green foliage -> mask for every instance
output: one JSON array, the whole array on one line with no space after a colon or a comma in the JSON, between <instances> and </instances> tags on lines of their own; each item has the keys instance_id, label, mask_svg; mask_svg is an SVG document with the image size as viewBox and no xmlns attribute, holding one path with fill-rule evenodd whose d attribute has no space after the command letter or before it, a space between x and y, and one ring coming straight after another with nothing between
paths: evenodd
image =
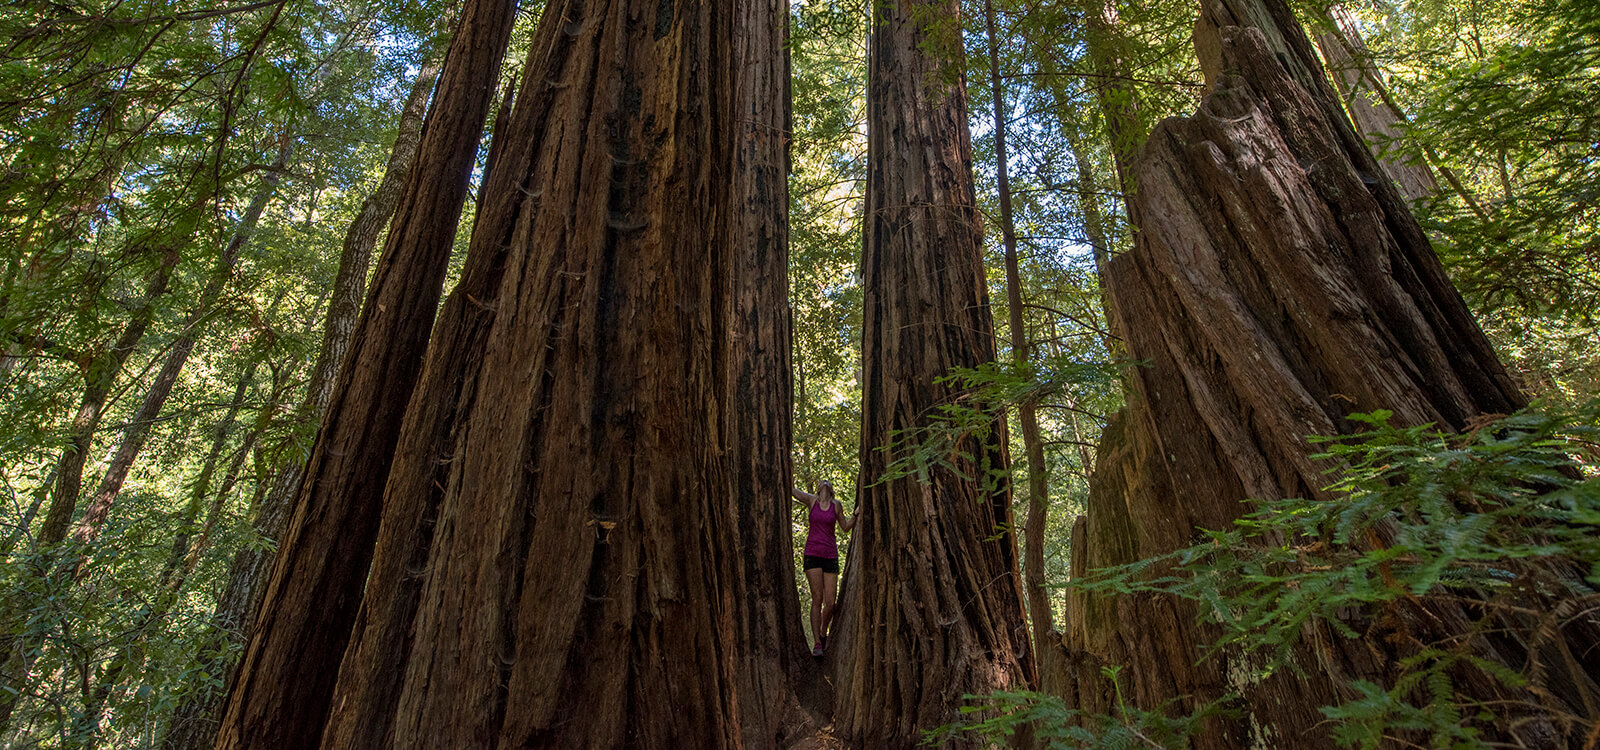
<instances>
[{"instance_id":1,"label":"green foliage","mask_svg":"<svg viewBox=\"0 0 1600 750\"><path fill-rule=\"evenodd\" d=\"M1483 616L1476 629L1523 627L1519 636L1532 644L1557 636L1572 602L1594 601L1600 576L1600 482L1593 465L1600 442L1600 402L1576 410L1526 411L1457 435L1428 426L1394 427L1387 412L1351 416L1368 429L1347 437L1315 439L1328 447L1319 457L1340 465L1331 500L1286 499L1259 503L1230 529L1204 532L1204 541L1172 553L1100 571L1075 585L1099 594L1170 593L1198 602L1204 620L1219 626L1210 650L1267 655L1266 673L1295 666L1290 651L1313 623L1348 638L1372 637L1359 631L1403 606L1432 599L1473 601ZM1498 710L1460 697L1450 682L1469 669L1509 686L1527 685L1543 671L1537 660L1518 670L1489 661L1473 650L1471 635L1437 643L1423 643L1400 659L1395 685L1353 684L1359 698L1323 711L1343 723L1336 736L1344 744L1376 747L1394 732L1420 732L1436 747L1484 747L1478 725L1490 722ZM1566 603L1532 621L1498 618L1526 607L1528 598ZM1584 580L1560 574L1569 563L1578 565Z\"/></svg>"},{"instance_id":2,"label":"green foliage","mask_svg":"<svg viewBox=\"0 0 1600 750\"><path fill-rule=\"evenodd\" d=\"M962 714L979 716L976 720L948 725L928 732L925 744L935 744L963 733L976 736L994 746L1003 746L1023 732L1038 745L1053 750L1130 750L1134 748L1156 748L1162 750L1183 747L1209 718L1235 715L1227 700L1216 701L1180 715L1173 702L1150 711L1131 706L1123 700L1119 679L1121 667L1107 667L1101 673L1115 686L1117 710L1113 715L1094 713L1067 707L1060 697L1031 691L1004 691L985 696L966 696L974 704L961 707Z\"/></svg>"},{"instance_id":3,"label":"green foliage","mask_svg":"<svg viewBox=\"0 0 1600 750\"><path fill-rule=\"evenodd\" d=\"M1438 196L1418 206L1418 214L1458 287L1473 307L1508 366L1535 393L1573 405L1600 394L1600 366L1593 355L1600 328L1600 214L1596 213L1600 176L1595 159L1600 127L1589 99L1600 78L1600 9L1584 0L1415 0L1405 3L1366 1L1346 5L1358 20L1388 91L1383 97L1407 119L1406 136L1432 167L1441 187Z\"/></svg>"},{"instance_id":4,"label":"green foliage","mask_svg":"<svg viewBox=\"0 0 1600 750\"><path fill-rule=\"evenodd\" d=\"M1470 173L1484 176L1475 182L1485 207L1480 213L1457 201L1438 206L1427 216L1445 242L1441 248L1463 291L1485 308L1511 304L1529 312L1570 311L1591 322L1600 307L1600 163L1596 159L1600 125L1590 98L1600 82L1600 6L1583 0L1531 0L1509 6L1498 36L1477 53L1444 69L1417 114L1419 136Z\"/></svg>"},{"instance_id":5,"label":"green foliage","mask_svg":"<svg viewBox=\"0 0 1600 750\"><path fill-rule=\"evenodd\" d=\"M176 704L226 675L205 673L197 656L231 647L212 623L235 551L265 544L251 529L256 505L282 456L301 451L308 439L290 408L304 389L346 227L381 175L399 111L420 58L428 53L443 3L391 4L378 0L209 4L188 0L68 1L17 5L0 13L0 486L0 687L21 694L7 722L0 722L0 745L23 747L155 746ZM76 507L80 516L173 340L185 333L199 336L197 345L95 542L44 549L37 542L42 519L59 499L55 485L86 394L104 374L111 391L88 429L93 432ZM271 175L279 181L232 269L222 263L222 249L245 228L240 216ZM113 346L145 311L149 328L114 359ZM152 297L146 292L165 267L172 273L168 292ZM202 307L202 290L219 279L223 285L213 304ZM285 144L291 156L280 168L272 165Z\"/></svg>"},{"instance_id":6,"label":"green foliage","mask_svg":"<svg viewBox=\"0 0 1600 750\"><path fill-rule=\"evenodd\" d=\"M966 481L980 481L991 490L1012 481L1016 467L992 466L982 463L982 457L970 453L969 446L988 437L1003 416L1021 402L1049 400L1078 387L1103 387L1115 380L1123 365L1116 363L1081 362L1051 359L1026 368L992 362L976 368L956 368L936 381L951 388L956 395L926 415L924 424L893 432L891 445L880 448L893 455L883 475L873 480L880 483L911 476L920 482L929 483L935 470L949 471Z\"/></svg>"},{"instance_id":7,"label":"green foliage","mask_svg":"<svg viewBox=\"0 0 1600 750\"><path fill-rule=\"evenodd\" d=\"M793 99L792 172L790 190L790 293L794 325L795 429L796 479L809 487L823 477L833 481L841 496L848 499L857 467L860 415L859 375L862 296L858 272L865 175L866 13L864 4L830 1L794 3L790 29Z\"/></svg>"}]
</instances>

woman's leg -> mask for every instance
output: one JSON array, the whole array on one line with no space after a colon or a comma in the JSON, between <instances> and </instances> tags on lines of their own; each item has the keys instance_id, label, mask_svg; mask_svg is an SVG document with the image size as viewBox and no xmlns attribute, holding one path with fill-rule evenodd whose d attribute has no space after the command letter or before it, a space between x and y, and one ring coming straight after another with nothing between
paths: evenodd
<instances>
[{"instance_id":1,"label":"woman's leg","mask_svg":"<svg viewBox=\"0 0 1600 750\"><path fill-rule=\"evenodd\" d=\"M811 596L810 621L814 643L820 645L823 634L823 609L822 592L824 588L824 579L825 575L821 568L811 568L804 571L808 582Z\"/></svg>"},{"instance_id":2,"label":"woman's leg","mask_svg":"<svg viewBox=\"0 0 1600 750\"><path fill-rule=\"evenodd\" d=\"M838 574L822 572L819 568L817 572L821 573L822 580L821 633L826 637L834 615Z\"/></svg>"}]
</instances>

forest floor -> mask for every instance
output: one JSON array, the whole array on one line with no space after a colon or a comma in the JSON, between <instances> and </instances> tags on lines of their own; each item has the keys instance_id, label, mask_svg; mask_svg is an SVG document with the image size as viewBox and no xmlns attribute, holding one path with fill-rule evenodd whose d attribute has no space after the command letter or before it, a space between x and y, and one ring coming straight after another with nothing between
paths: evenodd
<instances>
[{"instance_id":1,"label":"forest floor","mask_svg":"<svg viewBox=\"0 0 1600 750\"><path fill-rule=\"evenodd\" d=\"M789 750L843 750L846 746L842 741L831 734L832 724L817 730L815 734L806 736L789 746Z\"/></svg>"}]
</instances>

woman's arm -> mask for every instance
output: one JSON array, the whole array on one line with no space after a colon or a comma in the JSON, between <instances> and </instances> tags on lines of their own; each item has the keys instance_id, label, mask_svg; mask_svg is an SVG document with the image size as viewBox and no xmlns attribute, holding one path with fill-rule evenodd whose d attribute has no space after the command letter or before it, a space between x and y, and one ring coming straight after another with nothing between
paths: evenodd
<instances>
[{"instance_id":1,"label":"woman's arm","mask_svg":"<svg viewBox=\"0 0 1600 750\"><path fill-rule=\"evenodd\" d=\"M846 532L851 531L856 524L857 518L859 514L859 509L857 512L848 516L842 516L839 520L839 525L842 530Z\"/></svg>"},{"instance_id":2,"label":"woman's arm","mask_svg":"<svg viewBox=\"0 0 1600 750\"><path fill-rule=\"evenodd\" d=\"M797 504L802 506L808 508L817 501L817 496L805 492L795 488L791 488L791 494Z\"/></svg>"}]
</instances>

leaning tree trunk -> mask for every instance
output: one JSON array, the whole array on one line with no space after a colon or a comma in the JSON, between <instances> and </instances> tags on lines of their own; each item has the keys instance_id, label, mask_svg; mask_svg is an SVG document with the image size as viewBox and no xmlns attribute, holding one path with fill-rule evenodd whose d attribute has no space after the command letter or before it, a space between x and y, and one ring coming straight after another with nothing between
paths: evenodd
<instances>
[{"instance_id":1,"label":"leaning tree trunk","mask_svg":"<svg viewBox=\"0 0 1600 750\"><path fill-rule=\"evenodd\" d=\"M732 3L675 6L647 0L552 3L532 43L523 91L496 144L462 281L444 307L427 358L423 383L411 402L386 492L383 525L355 639L346 656L324 747L730 747L741 743L737 672L749 663L735 636L737 566L729 420L733 264L744 237L733 238L736 94L741 84ZM769 29L780 6L744 18Z\"/></svg>"},{"instance_id":2,"label":"leaning tree trunk","mask_svg":"<svg viewBox=\"0 0 1600 750\"><path fill-rule=\"evenodd\" d=\"M153 318L159 299L167 290L178 258L176 252L166 252L159 268L152 272L145 291L116 342L105 350L92 356L84 367L85 387L70 432L71 437L57 464L54 487L48 512L37 538L36 547L47 550L64 540L77 507L86 460L112 389L127 360L137 348Z\"/></svg>"},{"instance_id":3,"label":"leaning tree trunk","mask_svg":"<svg viewBox=\"0 0 1600 750\"><path fill-rule=\"evenodd\" d=\"M1379 164L1403 196L1413 203L1433 198L1439 190L1434 168L1450 187L1479 218L1490 221L1489 211L1455 171L1441 163L1438 155L1428 146L1404 135L1408 120L1389 95L1355 22L1347 10L1336 4L1329 4L1325 9L1316 41L1330 72L1342 95L1354 126L1374 150Z\"/></svg>"},{"instance_id":4,"label":"leaning tree trunk","mask_svg":"<svg viewBox=\"0 0 1600 750\"><path fill-rule=\"evenodd\" d=\"M217 747L311 747L321 733L341 656L347 646L373 550L381 509L380 503L405 406L418 379L478 145L514 19L515 0L474 0L463 10L423 132L422 140L372 285L299 490L262 603L230 692ZM306 664L323 665L308 672Z\"/></svg>"},{"instance_id":5,"label":"leaning tree trunk","mask_svg":"<svg viewBox=\"0 0 1600 750\"><path fill-rule=\"evenodd\" d=\"M1325 498L1327 462L1315 461L1305 436L1336 434L1360 428L1347 415L1388 408L1400 424L1463 427L1479 416L1513 411L1524 403L1443 271L1402 198L1346 119L1290 9L1280 0L1224 0L1207 4L1196 40L1219 54L1221 77L1194 117L1166 121L1155 130L1133 168L1142 222L1134 250L1111 261L1109 276L1131 357L1151 363L1133 373L1128 405L1106 429L1086 518L1074 529L1073 575L1186 547L1200 530L1226 528L1245 509L1244 498ZM1213 721L1192 742L1198 748L1331 745L1326 718L1316 709L1350 699L1349 679L1390 684L1407 652L1396 627L1422 643L1464 634L1472 618L1461 604L1405 602L1358 641L1314 623L1294 654L1304 674L1284 670L1259 680L1248 659L1227 652L1199 661L1210 634L1186 603L1156 596L1091 597L1071 596L1068 639L1078 674L1072 705L1106 714L1118 711L1117 694L1098 676L1101 665L1124 665L1123 699L1151 710L1174 698L1183 711L1232 691L1241 696L1245 717ZM1455 689L1480 700L1533 701L1531 695L1467 673ZM1535 719L1505 733L1533 737L1550 728Z\"/></svg>"},{"instance_id":6,"label":"leaning tree trunk","mask_svg":"<svg viewBox=\"0 0 1600 750\"><path fill-rule=\"evenodd\" d=\"M299 419L318 424L331 397L338 372L358 321L372 249L395 212L421 138L422 124L441 65L431 61L419 71L404 107L382 181L377 189L365 200L346 233L318 354L298 414ZM265 587L271 552L249 547L236 552L228 567L224 592L208 624L215 632L224 633L230 646L243 645L249 623L254 620ZM160 744L166 750L199 750L213 746L225 694L220 688L197 687L174 713ZM292 457L273 472L270 490L255 510L254 531L259 537L276 541L281 536L304 472L304 453L291 449ZM212 675L232 672L236 648L220 648L210 651L199 667Z\"/></svg>"},{"instance_id":7,"label":"leaning tree trunk","mask_svg":"<svg viewBox=\"0 0 1600 750\"><path fill-rule=\"evenodd\" d=\"M247 245L268 202L273 196L293 147L288 135L282 133L277 157L239 221L228 244L223 249L195 306L164 360L163 365L123 433L123 438L96 492L70 534L74 544L53 561L50 574L63 582L80 570L110 513L127 477L161 411L232 274L241 252ZM45 636L41 631L22 637L4 636L0 642L0 731L6 727L26 687L27 674ZM51 545L63 540L59 535L66 527L57 524L70 522L78 487L60 488L45 525ZM146 324L137 321L125 331L119 346L138 343L133 334ZM165 269L152 282L150 289L159 293L167 284ZM89 430L81 433L86 448L97 413L86 424L74 425ZM81 458L74 468L81 475Z\"/></svg>"},{"instance_id":8,"label":"leaning tree trunk","mask_svg":"<svg viewBox=\"0 0 1600 750\"><path fill-rule=\"evenodd\" d=\"M988 435L962 437L953 465L936 468L926 483L910 477L881 482L891 453L880 449L901 438L901 431L930 426L933 410L962 396L954 387L935 381L957 367L973 367L994 360L995 350L973 183L956 3L901 0L875 8L869 64L869 160L864 259L863 419L858 504L860 513L845 582L835 643L836 729L848 741L871 747L910 747L921 740L921 732L953 721L964 694L1028 686L1032 673L1007 488L985 472L1006 466L1002 420Z\"/></svg>"},{"instance_id":9,"label":"leaning tree trunk","mask_svg":"<svg viewBox=\"0 0 1600 750\"><path fill-rule=\"evenodd\" d=\"M224 247L196 304L169 350L162 366L128 425L103 479L71 534L76 542L85 546L96 540L115 503L120 491L181 373L184 369L234 271L242 252L249 244L265 209L274 196L295 147L295 140L286 129L279 135L280 141L276 156L240 219L228 244ZM73 569L82 564L84 552L74 556Z\"/></svg>"},{"instance_id":10,"label":"leaning tree trunk","mask_svg":"<svg viewBox=\"0 0 1600 750\"><path fill-rule=\"evenodd\" d=\"M788 59L786 49L787 4L781 0L736 0L737 46L734 51L740 75L735 93L735 153L730 233L733 238L733 347L730 424L734 489L729 510L737 520L740 559L733 600L745 603L736 619L737 649L749 659L740 669L739 702L744 740L753 747L783 746L815 723L811 714L825 710L824 679L807 649L794 570L790 509L792 425L791 313L788 298Z\"/></svg>"}]
</instances>

